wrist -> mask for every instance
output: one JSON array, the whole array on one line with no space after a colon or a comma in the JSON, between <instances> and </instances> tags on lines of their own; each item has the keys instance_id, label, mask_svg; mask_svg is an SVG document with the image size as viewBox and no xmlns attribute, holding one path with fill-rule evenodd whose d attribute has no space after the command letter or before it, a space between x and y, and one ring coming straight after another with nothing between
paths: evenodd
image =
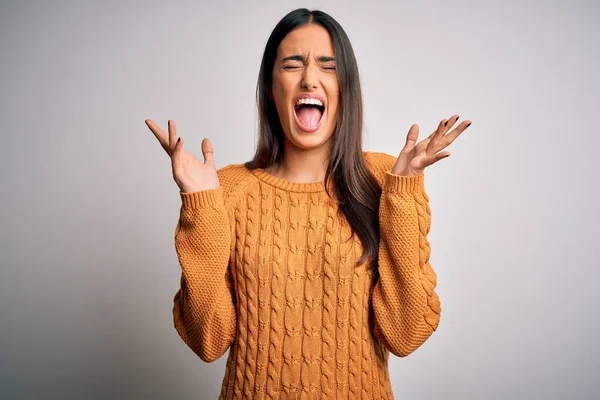
<instances>
[{"instance_id":1,"label":"wrist","mask_svg":"<svg viewBox=\"0 0 600 400\"><path fill-rule=\"evenodd\" d=\"M405 169L401 171L396 171L392 169L390 173L394 175L408 177L413 177L417 176L422 175L424 171L418 171L411 169Z\"/></svg>"},{"instance_id":2,"label":"wrist","mask_svg":"<svg viewBox=\"0 0 600 400\"><path fill-rule=\"evenodd\" d=\"M217 188L198 190L197 191L189 192L180 191L180 195L182 202L183 207L186 209L192 209L210 207L214 206L218 204L222 203L223 199L222 195L222 191L220 187Z\"/></svg>"},{"instance_id":3,"label":"wrist","mask_svg":"<svg viewBox=\"0 0 600 400\"><path fill-rule=\"evenodd\" d=\"M384 192L391 193L415 193L424 191L424 173L416 175L397 175L390 171L385 176L384 183L382 188Z\"/></svg>"}]
</instances>

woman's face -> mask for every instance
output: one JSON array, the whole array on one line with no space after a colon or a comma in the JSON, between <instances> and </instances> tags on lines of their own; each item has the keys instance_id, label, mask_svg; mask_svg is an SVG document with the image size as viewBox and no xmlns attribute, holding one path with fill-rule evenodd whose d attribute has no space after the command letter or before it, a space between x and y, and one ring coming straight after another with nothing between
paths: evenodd
<instances>
[{"instance_id":1,"label":"woman's face","mask_svg":"<svg viewBox=\"0 0 600 400\"><path fill-rule=\"evenodd\" d=\"M336 71L336 65L332 43L329 33L320 25L308 24L291 31L279 45L277 56L273 69L273 78L272 93L282 127L288 142L301 149L313 149L321 146L329 140L336 125L339 96L339 86Z\"/></svg>"}]
</instances>

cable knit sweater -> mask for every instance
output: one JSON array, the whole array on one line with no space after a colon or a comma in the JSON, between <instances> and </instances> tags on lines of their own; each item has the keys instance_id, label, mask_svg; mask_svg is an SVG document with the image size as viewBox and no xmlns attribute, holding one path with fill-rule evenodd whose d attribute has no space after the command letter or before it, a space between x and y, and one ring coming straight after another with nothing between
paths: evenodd
<instances>
[{"instance_id":1,"label":"cable knit sweater","mask_svg":"<svg viewBox=\"0 0 600 400\"><path fill-rule=\"evenodd\" d=\"M383 153L364 152L367 165L382 187L380 210L379 278L375 279L372 269L365 263L357 265L363 248L344 217L339 217L336 202L327 197L324 183L295 183L280 179L261 169L249 170L243 164L226 166L218 171L220 188L181 194L181 211L175 234L175 246L182 270L181 285L174 298L174 325L183 340L204 362L215 361L230 348L220 399L393 399L388 370L389 352L401 357L408 355L426 341L438 326L441 309L435 289L437 278L429 262L430 248L427 237L431 225L429 201L424 188L424 175L408 177L390 174L396 158Z\"/></svg>"}]
</instances>

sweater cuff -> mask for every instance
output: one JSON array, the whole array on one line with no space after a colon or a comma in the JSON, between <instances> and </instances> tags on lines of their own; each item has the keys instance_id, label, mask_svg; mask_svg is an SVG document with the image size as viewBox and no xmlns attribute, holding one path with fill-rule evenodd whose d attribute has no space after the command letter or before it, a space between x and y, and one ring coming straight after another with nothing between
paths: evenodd
<instances>
[{"instance_id":1,"label":"sweater cuff","mask_svg":"<svg viewBox=\"0 0 600 400\"><path fill-rule=\"evenodd\" d=\"M185 209L194 209L206 207L211 207L223 203L222 187L219 187L215 189L211 189L188 193L180 191L180 194L182 202L182 207Z\"/></svg>"},{"instance_id":2,"label":"sweater cuff","mask_svg":"<svg viewBox=\"0 0 600 400\"><path fill-rule=\"evenodd\" d=\"M387 171L385 177L383 191L390 193L408 193L410 194L424 192L424 173L414 176L404 176L393 174L389 171Z\"/></svg>"}]
</instances>

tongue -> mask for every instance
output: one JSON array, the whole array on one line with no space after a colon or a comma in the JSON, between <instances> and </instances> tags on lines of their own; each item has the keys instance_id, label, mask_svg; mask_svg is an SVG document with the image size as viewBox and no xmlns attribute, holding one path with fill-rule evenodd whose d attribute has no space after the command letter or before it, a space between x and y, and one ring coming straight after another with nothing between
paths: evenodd
<instances>
[{"instance_id":1,"label":"tongue","mask_svg":"<svg viewBox=\"0 0 600 400\"><path fill-rule=\"evenodd\" d=\"M302 125L309 127L313 127L317 125L321 118L322 114L319 108L315 107L308 107L304 106L297 110L297 115L299 120Z\"/></svg>"}]
</instances>

